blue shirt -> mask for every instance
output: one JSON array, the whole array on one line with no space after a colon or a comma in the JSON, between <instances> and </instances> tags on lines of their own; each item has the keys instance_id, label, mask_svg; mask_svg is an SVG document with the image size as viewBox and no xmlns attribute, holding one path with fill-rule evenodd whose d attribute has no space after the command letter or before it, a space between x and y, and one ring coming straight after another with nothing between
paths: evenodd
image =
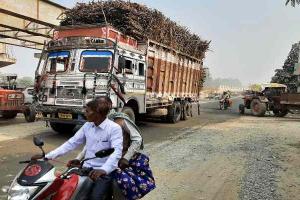
<instances>
[{"instance_id":1,"label":"blue shirt","mask_svg":"<svg viewBox=\"0 0 300 200\"><path fill-rule=\"evenodd\" d=\"M120 126L114 122L106 118L98 127L92 122L86 122L76 134L66 142L56 149L47 154L46 158L50 159L54 159L65 154L74 149L85 143L86 149L85 158L90 158L95 157L95 153L98 151L110 148L114 148L115 150L109 157L103 158L98 158L86 161L83 166L86 167L92 167L95 169L100 169L104 170L108 174L110 173L118 167L118 162L122 155L123 143L123 139L122 130Z\"/></svg>"}]
</instances>

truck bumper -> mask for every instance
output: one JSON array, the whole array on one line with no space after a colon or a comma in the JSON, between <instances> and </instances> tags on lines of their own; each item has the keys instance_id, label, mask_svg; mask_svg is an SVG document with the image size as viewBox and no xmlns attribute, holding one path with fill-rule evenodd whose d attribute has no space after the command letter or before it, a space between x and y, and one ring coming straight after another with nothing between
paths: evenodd
<instances>
[{"instance_id":1,"label":"truck bumper","mask_svg":"<svg viewBox=\"0 0 300 200\"><path fill-rule=\"evenodd\" d=\"M66 120L57 118L45 117L42 119L44 120L51 123L56 123L67 124L71 124L82 125L87 121L83 119L78 119Z\"/></svg>"},{"instance_id":2,"label":"truck bumper","mask_svg":"<svg viewBox=\"0 0 300 200\"><path fill-rule=\"evenodd\" d=\"M70 124L83 125L86 121L84 117L84 115L82 107L77 107L53 106L37 105L36 107L36 111L39 112L43 113L43 117L42 119L48 122L55 123ZM58 117L58 113L63 113L72 114L72 119L63 119Z\"/></svg>"}]
</instances>

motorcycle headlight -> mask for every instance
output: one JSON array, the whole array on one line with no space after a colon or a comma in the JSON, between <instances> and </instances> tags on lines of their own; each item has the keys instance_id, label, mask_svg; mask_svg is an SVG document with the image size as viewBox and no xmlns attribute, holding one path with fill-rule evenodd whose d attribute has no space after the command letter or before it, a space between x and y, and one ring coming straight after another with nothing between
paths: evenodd
<instances>
[{"instance_id":1,"label":"motorcycle headlight","mask_svg":"<svg viewBox=\"0 0 300 200\"><path fill-rule=\"evenodd\" d=\"M19 185L15 180L8 192L8 200L28 200L33 193L35 192L38 187L39 186L23 186Z\"/></svg>"}]
</instances>

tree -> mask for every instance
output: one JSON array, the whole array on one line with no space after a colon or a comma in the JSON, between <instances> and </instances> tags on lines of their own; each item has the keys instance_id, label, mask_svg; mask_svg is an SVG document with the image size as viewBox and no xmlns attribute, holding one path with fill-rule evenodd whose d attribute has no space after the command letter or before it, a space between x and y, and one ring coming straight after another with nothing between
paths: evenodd
<instances>
[{"instance_id":1,"label":"tree","mask_svg":"<svg viewBox=\"0 0 300 200\"><path fill-rule=\"evenodd\" d=\"M300 4L300 0L286 0L286 5L291 4L294 8L296 4Z\"/></svg>"}]
</instances>

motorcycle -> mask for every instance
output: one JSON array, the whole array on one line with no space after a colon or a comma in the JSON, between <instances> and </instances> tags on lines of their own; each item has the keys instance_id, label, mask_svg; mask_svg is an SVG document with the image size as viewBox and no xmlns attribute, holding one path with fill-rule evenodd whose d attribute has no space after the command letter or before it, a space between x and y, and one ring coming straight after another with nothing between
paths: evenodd
<instances>
[{"instance_id":1,"label":"motorcycle","mask_svg":"<svg viewBox=\"0 0 300 200\"><path fill-rule=\"evenodd\" d=\"M43 149L44 142L40 139L36 137L34 137L33 141L35 145L41 149L43 157L42 159L21 161L18 163L22 164L26 163L27 165L24 169L20 171L13 181L8 191L8 200L88 200L88 197L93 184L93 182L88 176L89 172L93 169L89 168L84 168L82 167L85 161L97 158L103 158L108 156L113 153L114 149L108 149L99 151L95 153L95 157L85 159L81 161L79 167L70 167L64 172L60 174L56 173L55 167L45 158L45 153Z\"/></svg>"},{"instance_id":2,"label":"motorcycle","mask_svg":"<svg viewBox=\"0 0 300 200\"><path fill-rule=\"evenodd\" d=\"M221 110L227 110L229 106L230 107L231 107L232 101L228 98L223 98L225 99L221 99L219 102L220 111Z\"/></svg>"}]
</instances>

